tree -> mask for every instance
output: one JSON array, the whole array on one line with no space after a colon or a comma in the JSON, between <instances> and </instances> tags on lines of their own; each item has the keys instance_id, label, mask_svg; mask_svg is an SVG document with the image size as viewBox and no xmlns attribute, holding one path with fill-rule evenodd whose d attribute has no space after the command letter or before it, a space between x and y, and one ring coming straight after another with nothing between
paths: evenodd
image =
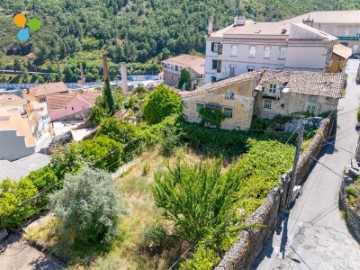
<instances>
[{"instance_id":1,"label":"tree","mask_svg":"<svg viewBox=\"0 0 360 270\"><path fill-rule=\"evenodd\" d=\"M91 166L97 168L111 171L115 171L118 168L121 161L122 148L122 144L104 135L95 138L91 140L86 140L81 142L80 147L81 148L80 152L82 156L85 161L90 162Z\"/></svg>"},{"instance_id":2,"label":"tree","mask_svg":"<svg viewBox=\"0 0 360 270\"><path fill-rule=\"evenodd\" d=\"M67 240L69 245L79 243L85 245L103 243L109 243L113 236L117 235L117 225L120 217L126 213L124 203L120 197L111 175L101 171L92 170L88 168L86 168L78 175L74 175L66 174L64 181L64 188L53 194L50 198L51 208L55 216L59 220L61 228L61 238Z\"/></svg>"},{"instance_id":3,"label":"tree","mask_svg":"<svg viewBox=\"0 0 360 270\"><path fill-rule=\"evenodd\" d=\"M115 111L114 100L112 94L111 88L110 85L110 81L108 77L105 81L104 94L106 107L108 110L110 114L110 115L114 115Z\"/></svg>"},{"instance_id":4,"label":"tree","mask_svg":"<svg viewBox=\"0 0 360 270\"><path fill-rule=\"evenodd\" d=\"M181 71L179 85L178 83L178 88L184 90L190 90L191 86L191 83L190 74L186 69L182 69Z\"/></svg>"},{"instance_id":5,"label":"tree","mask_svg":"<svg viewBox=\"0 0 360 270\"><path fill-rule=\"evenodd\" d=\"M186 239L192 241L199 237L207 235L208 233L217 228L223 227L235 201L235 195L239 188L239 179L223 177L220 175L221 167L221 161L214 163L202 163L192 166L178 163L173 169L169 169L168 174L155 174L155 185L153 189L153 193L156 205L164 210L163 214L165 218L173 221L180 235Z\"/></svg>"},{"instance_id":6,"label":"tree","mask_svg":"<svg viewBox=\"0 0 360 270\"><path fill-rule=\"evenodd\" d=\"M147 122L151 124L156 124L162 121L163 119L172 114L181 112L181 101L180 96L163 85L160 85L148 96L144 104L144 116Z\"/></svg>"}]
</instances>

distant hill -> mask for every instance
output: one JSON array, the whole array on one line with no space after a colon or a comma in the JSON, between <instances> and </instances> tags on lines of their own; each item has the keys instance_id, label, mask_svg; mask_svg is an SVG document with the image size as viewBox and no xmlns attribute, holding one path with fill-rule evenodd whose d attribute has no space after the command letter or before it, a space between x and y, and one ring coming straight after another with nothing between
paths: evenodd
<instances>
[{"instance_id":1,"label":"distant hill","mask_svg":"<svg viewBox=\"0 0 360 270\"><path fill-rule=\"evenodd\" d=\"M215 28L220 28L231 23L235 14L243 15L249 18L261 21L270 21L279 20L315 10L360 9L360 0L354 0L176 0L45 0L0 0L0 50L8 56L0 55L0 68L13 68L13 62L17 55L25 70L39 70L57 73L63 73L67 80L76 81L78 77L78 66L80 62L84 63L90 80L100 79L101 51L106 51L113 63L126 62L141 62L146 64L135 64L132 72L143 73L157 72L159 60L174 55L191 51L203 52L208 16L215 15ZM23 43L17 41L16 34L18 29L12 22L12 16L26 9L28 18L37 17L42 21L42 28L37 32L33 33L29 42ZM114 66L112 72L117 73L117 67Z\"/></svg>"}]
</instances>

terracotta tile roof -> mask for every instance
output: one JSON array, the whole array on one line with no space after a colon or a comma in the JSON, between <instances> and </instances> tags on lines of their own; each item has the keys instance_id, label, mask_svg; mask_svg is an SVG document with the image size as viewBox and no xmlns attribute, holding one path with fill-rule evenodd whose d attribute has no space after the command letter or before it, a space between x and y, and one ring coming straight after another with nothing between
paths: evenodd
<instances>
[{"instance_id":1,"label":"terracotta tile roof","mask_svg":"<svg viewBox=\"0 0 360 270\"><path fill-rule=\"evenodd\" d=\"M220 88L232 85L242 81L254 80L257 85L256 90L262 90L266 83L282 84L288 93L296 93L310 95L324 96L336 99L341 98L343 86L343 74L339 73L322 73L306 72L288 71L266 70L257 71L246 73L217 82L208 84L207 84L193 91L182 91L179 95L183 98L191 97L199 95L203 95L217 90Z\"/></svg>"},{"instance_id":2,"label":"terracotta tile roof","mask_svg":"<svg viewBox=\"0 0 360 270\"><path fill-rule=\"evenodd\" d=\"M46 104L37 102L38 101L31 101L30 103L33 110L35 114L36 114L41 117L46 117L44 116L48 115L48 110Z\"/></svg>"},{"instance_id":3,"label":"terracotta tile roof","mask_svg":"<svg viewBox=\"0 0 360 270\"><path fill-rule=\"evenodd\" d=\"M345 59L348 59L352 54L352 49L348 47L341 44L337 44L335 45L334 46L333 53Z\"/></svg>"},{"instance_id":4,"label":"terracotta tile roof","mask_svg":"<svg viewBox=\"0 0 360 270\"><path fill-rule=\"evenodd\" d=\"M283 85L287 92L292 93L296 93L308 95L324 96L333 98L337 99L341 98L342 94L343 84L343 75L339 73L326 73L306 72L288 71L284 71L264 70L260 81L256 89L260 89L268 83L274 83Z\"/></svg>"},{"instance_id":5,"label":"terracotta tile roof","mask_svg":"<svg viewBox=\"0 0 360 270\"><path fill-rule=\"evenodd\" d=\"M22 91L24 92L22 93L31 95L35 97L45 95L56 93L68 92L67 86L62 82L57 82L55 83L49 83L32 88L25 90Z\"/></svg>"},{"instance_id":6,"label":"terracotta tile roof","mask_svg":"<svg viewBox=\"0 0 360 270\"><path fill-rule=\"evenodd\" d=\"M162 61L163 63L170 64L176 64L193 69L194 71L200 75L203 75L205 72L205 59L201 57L186 54L182 54Z\"/></svg>"},{"instance_id":7,"label":"terracotta tile roof","mask_svg":"<svg viewBox=\"0 0 360 270\"><path fill-rule=\"evenodd\" d=\"M343 24L360 24L360 10L346 10L341 11L319 11L307 13L287 20L285 21L292 22L303 22L303 20L314 20L314 23L323 23L336 24L334 23Z\"/></svg>"},{"instance_id":8,"label":"terracotta tile roof","mask_svg":"<svg viewBox=\"0 0 360 270\"><path fill-rule=\"evenodd\" d=\"M27 118L23 118L18 110L13 110L9 111L5 109L0 109L0 131L7 130L12 130L16 131L17 136L24 136L26 146L29 147L35 147L35 140L32 134L29 122Z\"/></svg>"},{"instance_id":9,"label":"terracotta tile roof","mask_svg":"<svg viewBox=\"0 0 360 270\"><path fill-rule=\"evenodd\" d=\"M88 103L91 107L95 104L96 100L101 94L100 92L85 92L87 93L78 94L74 93L58 94L52 94L47 96L47 102L49 110L53 110L63 108L72 100L75 98L78 98L84 102Z\"/></svg>"},{"instance_id":10,"label":"terracotta tile roof","mask_svg":"<svg viewBox=\"0 0 360 270\"><path fill-rule=\"evenodd\" d=\"M206 84L200 87L193 91L182 91L180 92L180 96L185 98L188 97L192 97L194 96L206 94L219 89L223 87L228 86L244 81L254 80L260 76L261 76L262 72L263 71L253 71L229 78L217 82Z\"/></svg>"},{"instance_id":11,"label":"terracotta tile roof","mask_svg":"<svg viewBox=\"0 0 360 270\"><path fill-rule=\"evenodd\" d=\"M3 94L5 95L0 95L0 106L2 107L15 106L19 106L26 105L27 101L24 99L16 95L12 94Z\"/></svg>"}]
</instances>

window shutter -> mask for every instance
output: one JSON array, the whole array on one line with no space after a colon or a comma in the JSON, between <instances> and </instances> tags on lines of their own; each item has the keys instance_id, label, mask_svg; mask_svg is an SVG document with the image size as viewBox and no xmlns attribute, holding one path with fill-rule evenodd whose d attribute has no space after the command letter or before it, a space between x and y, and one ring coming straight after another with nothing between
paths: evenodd
<instances>
[{"instance_id":1,"label":"window shutter","mask_svg":"<svg viewBox=\"0 0 360 270\"><path fill-rule=\"evenodd\" d=\"M214 49L214 42L212 42L211 45L211 50L213 53Z\"/></svg>"},{"instance_id":2,"label":"window shutter","mask_svg":"<svg viewBox=\"0 0 360 270\"><path fill-rule=\"evenodd\" d=\"M221 60L218 60L217 63L217 72L221 72Z\"/></svg>"}]
</instances>

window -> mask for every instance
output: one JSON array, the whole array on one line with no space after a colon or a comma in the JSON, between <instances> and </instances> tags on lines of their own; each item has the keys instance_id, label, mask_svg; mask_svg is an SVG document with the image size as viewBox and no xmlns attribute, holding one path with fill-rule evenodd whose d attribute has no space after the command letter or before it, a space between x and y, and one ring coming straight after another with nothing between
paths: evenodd
<instances>
[{"instance_id":1,"label":"window","mask_svg":"<svg viewBox=\"0 0 360 270\"><path fill-rule=\"evenodd\" d=\"M231 108L224 108L224 112L225 118L232 118L233 114L233 109Z\"/></svg>"},{"instance_id":2,"label":"window","mask_svg":"<svg viewBox=\"0 0 360 270\"><path fill-rule=\"evenodd\" d=\"M271 48L269 47L265 47L265 51L264 58L270 58L270 52Z\"/></svg>"},{"instance_id":3,"label":"window","mask_svg":"<svg viewBox=\"0 0 360 270\"><path fill-rule=\"evenodd\" d=\"M74 110L74 107L72 107L72 110Z\"/></svg>"},{"instance_id":4,"label":"window","mask_svg":"<svg viewBox=\"0 0 360 270\"><path fill-rule=\"evenodd\" d=\"M211 51L214 52L218 52L218 49L219 43L216 43L212 42L211 45Z\"/></svg>"},{"instance_id":5,"label":"window","mask_svg":"<svg viewBox=\"0 0 360 270\"><path fill-rule=\"evenodd\" d=\"M317 96L311 96L313 95L309 96L309 101L312 102L317 102Z\"/></svg>"},{"instance_id":6,"label":"window","mask_svg":"<svg viewBox=\"0 0 360 270\"><path fill-rule=\"evenodd\" d=\"M263 108L264 107L266 109L271 109L272 107L272 101L270 100L264 100Z\"/></svg>"},{"instance_id":7,"label":"window","mask_svg":"<svg viewBox=\"0 0 360 270\"><path fill-rule=\"evenodd\" d=\"M359 46L360 45L353 45L353 52L358 52Z\"/></svg>"},{"instance_id":8,"label":"window","mask_svg":"<svg viewBox=\"0 0 360 270\"><path fill-rule=\"evenodd\" d=\"M237 45L232 45L231 48L231 56L237 56Z\"/></svg>"},{"instance_id":9,"label":"window","mask_svg":"<svg viewBox=\"0 0 360 270\"><path fill-rule=\"evenodd\" d=\"M277 85L275 84L270 84L269 87L269 93L276 93Z\"/></svg>"},{"instance_id":10,"label":"window","mask_svg":"<svg viewBox=\"0 0 360 270\"><path fill-rule=\"evenodd\" d=\"M286 47L282 47L280 48L279 59L285 59L286 57L287 48Z\"/></svg>"},{"instance_id":11,"label":"window","mask_svg":"<svg viewBox=\"0 0 360 270\"><path fill-rule=\"evenodd\" d=\"M216 82L216 76L211 76L211 82Z\"/></svg>"},{"instance_id":12,"label":"window","mask_svg":"<svg viewBox=\"0 0 360 270\"><path fill-rule=\"evenodd\" d=\"M217 51L220 56L222 53L222 44L218 44L218 48Z\"/></svg>"},{"instance_id":13,"label":"window","mask_svg":"<svg viewBox=\"0 0 360 270\"><path fill-rule=\"evenodd\" d=\"M247 67L248 71L249 72L255 71L254 70L254 66L249 66Z\"/></svg>"},{"instance_id":14,"label":"window","mask_svg":"<svg viewBox=\"0 0 360 270\"><path fill-rule=\"evenodd\" d=\"M234 92L231 90L227 90L225 95L225 99L235 100L234 99Z\"/></svg>"},{"instance_id":15,"label":"window","mask_svg":"<svg viewBox=\"0 0 360 270\"><path fill-rule=\"evenodd\" d=\"M175 71L178 71L178 66L175 66Z\"/></svg>"},{"instance_id":16,"label":"window","mask_svg":"<svg viewBox=\"0 0 360 270\"><path fill-rule=\"evenodd\" d=\"M204 108L204 104L197 103L196 106L196 112L200 112L201 109Z\"/></svg>"},{"instance_id":17,"label":"window","mask_svg":"<svg viewBox=\"0 0 360 270\"><path fill-rule=\"evenodd\" d=\"M255 57L256 51L256 47L254 46L250 46L250 53L249 51L250 57Z\"/></svg>"},{"instance_id":18,"label":"window","mask_svg":"<svg viewBox=\"0 0 360 270\"><path fill-rule=\"evenodd\" d=\"M306 107L306 111L307 113L316 114L316 105L307 104Z\"/></svg>"},{"instance_id":19,"label":"window","mask_svg":"<svg viewBox=\"0 0 360 270\"><path fill-rule=\"evenodd\" d=\"M228 75L232 76L235 76L235 66L230 66L230 74Z\"/></svg>"},{"instance_id":20,"label":"window","mask_svg":"<svg viewBox=\"0 0 360 270\"><path fill-rule=\"evenodd\" d=\"M212 60L212 69L217 69L217 67L218 61L216 60Z\"/></svg>"},{"instance_id":21,"label":"window","mask_svg":"<svg viewBox=\"0 0 360 270\"><path fill-rule=\"evenodd\" d=\"M349 36L350 34L349 29L346 29L345 32L345 36Z\"/></svg>"},{"instance_id":22,"label":"window","mask_svg":"<svg viewBox=\"0 0 360 270\"><path fill-rule=\"evenodd\" d=\"M44 97L45 98L40 98L40 100L38 101L42 102L46 102L46 98Z\"/></svg>"},{"instance_id":23,"label":"window","mask_svg":"<svg viewBox=\"0 0 360 270\"><path fill-rule=\"evenodd\" d=\"M217 63L217 72L220 73L221 71L221 60L218 60Z\"/></svg>"}]
</instances>

